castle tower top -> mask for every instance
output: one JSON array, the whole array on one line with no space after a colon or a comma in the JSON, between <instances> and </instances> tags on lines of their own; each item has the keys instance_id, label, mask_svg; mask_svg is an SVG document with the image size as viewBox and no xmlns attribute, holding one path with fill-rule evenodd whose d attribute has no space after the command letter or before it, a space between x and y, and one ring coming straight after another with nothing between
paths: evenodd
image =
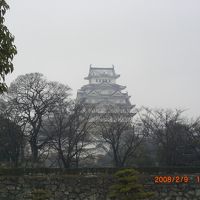
<instances>
[{"instance_id":1,"label":"castle tower top","mask_svg":"<svg viewBox=\"0 0 200 200\"><path fill-rule=\"evenodd\" d=\"M93 67L90 65L89 73L87 77L84 78L87 80L89 80L89 83L95 84L99 84L103 82L115 83L115 80L121 76L115 73L115 71L114 66L110 67L112 68L97 67Z\"/></svg>"}]
</instances>

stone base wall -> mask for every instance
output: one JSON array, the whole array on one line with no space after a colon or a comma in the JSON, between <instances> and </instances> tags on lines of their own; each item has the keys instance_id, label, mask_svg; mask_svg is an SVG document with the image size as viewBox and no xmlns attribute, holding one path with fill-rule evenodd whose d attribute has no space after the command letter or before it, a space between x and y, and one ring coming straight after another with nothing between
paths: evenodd
<instances>
[{"instance_id":1,"label":"stone base wall","mask_svg":"<svg viewBox=\"0 0 200 200\"><path fill-rule=\"evenodd\" d=\"M109 200L108 195L108 190L111 185L113 181L112 176L104 175L87 175L82 176L74 175L43 175L31 176L26 175L22 176L0 176L0 200L35 200L39 199L46 200L44 199L53 200ZM156 193L150 200L200 200L200 184L192 180L190 183L166 183L154 184L154 176L150 175L145 175L143 179L145 189L148 191L152 191ZM36 194L40 193L40 198ZM195 177L194 175L190 175L190 177Z\"/></svg>"},{"instance_id":2,"label":"stone base wall","mask_svg":"<svg viewBox=\"0 0 200 200\"><path fill-rule=\"evenodd\" d=\"M88 176L67 175L59 176L52 176L7 176L6 177L2 176L0 178L0 200L30 200L37 199L37 195L34 196L34 193L37 192L41 193L41 199L58 200L102 200L106 199L109 184L110 180L108 177L104 178L103 176L99 177Z\"/></svg>"},{"instance_id":3,"label":"stone base wall","mask_svg":"<svg viewBox=\"0 0 200 200\"><path fill-rule=\"evenodd\" d=\"M150 199L152 200L200 200L200 185L195 184L191 185L185 184L169 184L167 185L150 185L150 190L155 192L155 194L153 198Z\"/></svg>"}]
</instances>

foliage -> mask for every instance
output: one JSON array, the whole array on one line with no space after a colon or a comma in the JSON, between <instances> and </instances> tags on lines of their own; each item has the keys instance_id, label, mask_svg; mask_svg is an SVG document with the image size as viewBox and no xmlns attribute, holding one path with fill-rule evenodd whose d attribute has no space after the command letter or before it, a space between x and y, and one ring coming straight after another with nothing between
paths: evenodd
<instances>
[{"instance_id":1,"label":"foliage","mask_svg":"<svg viewBox=\"0 0 200 200\"><path fill-rule=\"evenodd\" d=\"M143 187L142 184L139 183L139 172L133 169L124 169L115 173L116 183L110 187L110 198L113 200L135 200L148 198L154 195L153 194L152 192L145 192Z\"/></svg>"},{"instance_id":2,"label":"foliage","mask_svg":"<svg viewBox=\"0 0 200 200\"><path fill-rule=\"evenodd\" d=\"M14 36L10 33L8 29L4 24L5 19L4 16L6 12L9 8L8 4L4 1L6 0L1 0L0 3L0 93L2 93L6 91L7 89L7 85L4 83L5 79L5 75L12 72L13 70L13 66L12 61L17 52L15 45L13 44L14 40Z\"/></svg>"},{"instance_id":3,"label":"foliage","mask_svg":"<svg viewBox=\"0 0 200 200\"><path fill-rule=\"evenodd\" d=\"M19 157L21 152L21 148L23 141L23 136L20 127L13 122L8 119L4 118L5 117L0 116L0 128L1 126L0 133L0 161L2 162L6 162L16 167L18 165Z\"/></svg>"}]
</instances>

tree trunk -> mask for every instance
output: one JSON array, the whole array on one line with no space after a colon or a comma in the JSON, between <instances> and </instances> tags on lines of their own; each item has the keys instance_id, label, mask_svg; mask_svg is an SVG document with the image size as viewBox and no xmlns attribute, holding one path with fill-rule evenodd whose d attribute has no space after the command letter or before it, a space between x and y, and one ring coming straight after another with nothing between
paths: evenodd
<instances>
[{"instance_id":1,"label":"tree trunk","mask_svg":"<svg viewBox=\"0 0 200 200\"><path fill-rule=\"evenodd\" d=\"M32 138L30 142L32 157L32 161L31 159L32 163L32 164L36 164L38 160L38 149L36 141L37 140L33 138L33 140Z\"/></svg>"}]
</instances>

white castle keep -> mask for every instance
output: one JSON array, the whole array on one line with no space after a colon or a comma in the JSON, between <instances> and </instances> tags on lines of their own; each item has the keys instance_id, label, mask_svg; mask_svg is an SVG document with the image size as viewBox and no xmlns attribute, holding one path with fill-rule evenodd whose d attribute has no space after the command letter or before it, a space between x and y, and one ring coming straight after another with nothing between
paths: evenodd
<instances>
[{"instance_id":1,"label":"white castle keep","mask_svg":"<svg viewBox=\"0 0 200 200\"><path fill-rule=\"evenodd\" d=\"M135 106L130 103L130 97L127 92L123 92L123 91L126 87L127 86L123 86L116 83L116 78L117 80L120 76L121 75L115 73L115 70L113 65L111 68L93 67L90 65L89 73L87 77L84 78L90 82L86 85L82 86L81 89L78 90L77 95L77 100L82 100L87 104L92 105L96 105L100 108L99 112L103 111L105 106L109 106L110 105L119 107L124 110L129 111Z\"/></svg>"}]
</instances>

